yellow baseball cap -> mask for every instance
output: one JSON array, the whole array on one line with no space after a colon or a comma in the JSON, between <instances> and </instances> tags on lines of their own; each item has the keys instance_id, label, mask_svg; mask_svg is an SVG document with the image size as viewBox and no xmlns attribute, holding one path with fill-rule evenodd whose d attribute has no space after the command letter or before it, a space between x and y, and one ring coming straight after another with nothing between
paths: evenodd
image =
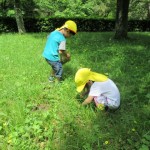
<instances>
[{"instance_id":1,"label":"yellow baseball cap","mask_svg":"<svg viewBox=\"0 0 150 150\"><path fill-rule=\"evenodd\" d=\"M58 30L65 28L69 29L73 34L76 34L77 32L77 25L74 21L70 20L69 20L67 21L66 21L64 25L57 29Z\"/></svg>"},{"instance_id":2,"label":"yellow baseball cap","mask_svg":"<svg viewBox=\"0 0 150 150\"><path fill-rule=\"evenodd\" d=\"M89 80L93 81L102 82L108 80L108 77L102 74L96 73L97 72L93 72L88 68L82 68L78 70L75 75L75 82L77 87L77 91L80 92L83 90L86 84Z\"/></svg>"}]
</instances>

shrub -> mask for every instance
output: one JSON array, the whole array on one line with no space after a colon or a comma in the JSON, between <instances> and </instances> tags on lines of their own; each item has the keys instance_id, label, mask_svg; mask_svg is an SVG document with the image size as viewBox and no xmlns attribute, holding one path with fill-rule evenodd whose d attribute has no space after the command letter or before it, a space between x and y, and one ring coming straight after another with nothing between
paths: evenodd
<instances>
[{"instance_id":1,"label":"shrub","mask_svg":"<svg viewBox=\"0 0 150 150\"><path fill-rule=\"evenodd\" d=\"M78 27L78 31L91 32L98 32L109 31L113 31L115 28L115 20L108 20L97 18L24 18L24 22L25 26L27 32L49 32L60 26L67 20L71 19L75 21L77 23ZM150 21L150 20L129 20L128 23L128 31L150 31L150 25L149 27ZM0 32L17 32L17 27L16 23L15 18L10 17L6 17L6 18L1 17L0 20L0 24L1 24L0 28Z\"/></svg>"}]
</instances>

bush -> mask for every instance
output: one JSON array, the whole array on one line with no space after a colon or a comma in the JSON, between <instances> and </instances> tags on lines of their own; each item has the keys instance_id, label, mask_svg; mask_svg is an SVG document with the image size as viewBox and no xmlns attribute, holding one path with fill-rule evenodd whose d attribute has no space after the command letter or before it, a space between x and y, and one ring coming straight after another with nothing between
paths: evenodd
<instances>
[{"instance_id":1,"label":"bush","mask_svg":"<svg viewBox=\"0 0 150 150\"><path fill-rule=\"evenodd\" d=\"M78 31L91 32L98 32L109 31L113 31L115 28L115 20L109 20L94 18L26 18L24 19L25 27L27 32L49 32L57 28L58 27L62 26L63 23L67 20L71 19L75 21L77 23L78 27ZM150 20L132 20L128 21L128 31L150 31L150 25L149 27L150 21ZM8 17L4 18L1 17L0 20L0 32L17 32L17 27L16 23L15 18Z\"/></svg>"},{"instance_id":2,"label":"bush","mask_svg":"<svg viewBox=\"0 0 150 150\"><path fill-rule=\"evenodd\" d=\"M18 31L17 28L16 22L15 18L8 17L2 18L4 17L0 17L0 33L3 32L17 32Z\"/></svg>"}]
</instances>

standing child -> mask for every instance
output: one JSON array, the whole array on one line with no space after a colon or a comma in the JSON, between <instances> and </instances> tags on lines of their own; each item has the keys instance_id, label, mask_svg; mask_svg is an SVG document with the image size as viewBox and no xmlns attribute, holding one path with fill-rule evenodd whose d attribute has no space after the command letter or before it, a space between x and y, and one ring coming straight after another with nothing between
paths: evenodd
<instances>
[{"instance_id":1,"label":"standing child","mask_svg":"<svg viewBox=\"0 0 150 150\"><path fill-rule=\"evenodd\" d=\"M115 83L110 79L106 76L105 75L94 72L87 68L83 68L78 70L75 76L75 82L77 86L77 91L80 92L84 91L87 87L88 95L88 97L86 98L82 104L83 105L89 104L90 103L94 100L95 103L98 108L102 110L105 109L117 109L120 105L120 94L118 89Z\"/></svg>"},{"instance_id":2,"label":"standing child","mask_svg":"<svg viewBox=\"0 0 150 150\"><path fill-rule=\"evenodd\" d=\"M50 33L50 35L48 37L45 48L43 54L43 56L47 62L52 68L52 71L49 78L49 81L52 82L56 79L59 81L61 80L63 71L62 64L68 62L70 59L70 55L66 50L66 38L70 37L71 35L75 35L77 32L77 26L75 22L70 20L67 20L64 25L61 27ZM63 60L60 59L60 56L62 56Z\"/></svg>"}]
</instances>

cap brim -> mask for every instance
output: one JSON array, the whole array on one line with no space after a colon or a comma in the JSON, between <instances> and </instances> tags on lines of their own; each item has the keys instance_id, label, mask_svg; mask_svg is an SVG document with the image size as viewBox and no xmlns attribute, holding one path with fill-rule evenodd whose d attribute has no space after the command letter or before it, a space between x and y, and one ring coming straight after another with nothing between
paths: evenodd
<instances>
[{"instance_id":1,"label":"cap brim","mask_svg":"<svg viewBox=\"0 0 150 150\"><path fill-rule=\"evenodd\" d=\"M77 92L81 92L84 88L86 83L77 87Z\"/></svg>"}]
</instances>

